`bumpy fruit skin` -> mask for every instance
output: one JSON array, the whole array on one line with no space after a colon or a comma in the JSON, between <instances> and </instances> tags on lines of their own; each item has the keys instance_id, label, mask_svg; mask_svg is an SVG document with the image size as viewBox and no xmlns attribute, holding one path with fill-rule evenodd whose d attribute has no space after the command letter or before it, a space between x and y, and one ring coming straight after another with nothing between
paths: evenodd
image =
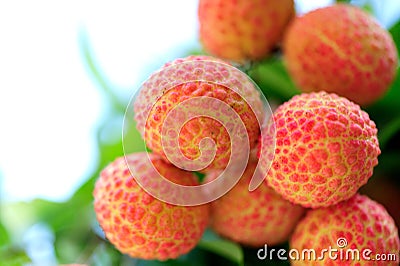
<instances>
[{"instance_id":1,"label":"bumpy fruit skin","mask_svg":"<svg viewBox=\"0 0 400 266\"><path fill-rule=\"evenodd\" d=\"M165 120L169 112L186 100L198 97L208 97L220 100L231 107L244 123L247 131L250 149L255 147L260 133L259 121L263 121L263 107L259 92L248 78L244 79L240 71L227 64L222 60L207 56L188 56L190 57L175 60L167 64L143 85L134 103L135 119L137 123L137 128L144 138L147 146L155 153L160 154L167 162L168 160L162 141ZM182 127L178 135L179 149L175 147L169 154L181 152L185 157L191 160L199 158L201 154L199 146L201 140L207 137L212 139L216 145L216 156L209 166L203 170L204 172L217 169L225 169L231 157L231 142L228 132L219 121L205 116L201 116L193 119L186 123L176 119L177 125L182 123ZM162 83L169 79L173 79L176 84L171 87L166 83ZM217 61L218 65L209 63ZM177 83L175 79L182 79ZM230 87L236 87L236 91Z\"/></svg>"},{"instance_id":2,"label":"bumpy fruit skin","mask_svg":"<svg viewBox=\"0 0 400 266\"><path fill-rule=\"evenodd\" d=\"M300 255L303 249L314 249L318 258L322 254L322 249L330 248L339 250L331 255L338 257L334 260L328 257L330 255L326 252L323 260L310 260L306 255L305 260L291 260L291 265L382 265L399 265L399 253L400 245L398 231L391 216L386 211L383 206L365 196L357 194L348 200L333 206L308 211L304 219L299 222L289 242L290 248L298 250ZM376 254L396 254L396 261L379 261L374 259ZM360 255L360 261L352 259L351 252L348 256L349 260L346 261L346 250L357 249ZM363 251L368 249L372 252ZM343 256L339 255L341 251ZM366 252L364 256L362 252ZM368 255L371 260L368 260Z\"/></svg>"},{"instance_id":3,"label":"bumpy fruit skin","mask_svg":"<svg viewBox=\"0 0 400 266\"><path fill-rule=\"evenodd\" d=\"M203 55L189 55L189 56L182 58L177 58L171 61L164 64L163 68L170 67L168 66L184 63L190 61L212 61L221 63L225 64L229 64L229 63L219 58L211 56Z\"/></svg>"},{"instance_id":4,"label":"bumpy fruit skin","mask_svg":"<svg viewBox=\"0 0 400 266\"><path fill-rule=\"evenodd\" d=\"M209 221L209 205L202 205L193 207L175 206L156 199L142 189L131 175L127 163L142 171L144 176L151 166L144 158L148 155L144 153L135 153L124 157L118 158L104 169L96 183L94 194L94 206L97 219L107 238L118 250L135 258L164 260L175 258L190 251L200 239ZM183 185L197 185L197 179L191 172L186 172L166 163L157 155L149 154L152 163L162 176L173 182Z\"/></svg>"},{"instance_id":5,"label":"bumpy fruit skin","mask_svg":"<svg viewBox=\"0 0 400 266\"><path fill-rule=\"evenodd\" d=\"M282 0L278 1L270 0L264 0L258 1L250 0L200 0L199 5L198 13L200 28L200 39L206 50L215 56L234 61L257 60L267 56L280 40L285 29L291 19L294 15L294 5L293 0Z\"/></svg>"},{"instance_id":6,"label":"bumpy fruit skin","mask_svg":"<svg viewBox=\"0 0 400 266\"><path fill-rule=\"evenodd\" d=\"M352 197L362 185L366 183L372 174L373 168L378 162L377 158L380 152L375 123L371 120L366 112L362 111L358 105L342 97L324 92L317 93L305 93L295 96L290 100L279 107L274 113L273 118L265 128L263 134L261 145L270 145L271 138L269 133L274 126L276 130L276 138L275 155L269 170L267 161L260 160L261 167L266 175L266 182L285 198L293 203L312 208L329 206Z\"/></svg>"},{"instance_id":7,"label":"bumpy fruit skin","mask_svg":"<svg viewBox=\"0 0 400 266\"><path fill-rule=\"evenodd\" d=\"M244 173L238 183L226 194L222 197L211 203L211 227L214 231L222 236L244 245L256 247L279 244L287 241L294 228L304 212L304 208L293 204L285 200L264 182L255 190L251 192L248 191L249 184L257 165L257 161L250 161ZM210 181L214 179L218 176L218 172L213 172L206 176L206 181Z\"/></svg>"},{"instance_id":8,"label":"bumpy fruit skin","mask_svg":"<svg viewBox=\"0 0 400 266\"><path fill-rule=\"evenodd\" d=\"M373 17L356 7L343 4L339 4L315 10L295 19L287 31L283 43L285 63L294 81L303 92L318 91L322 90L336 93L362 105L369 105L384 95L396 75L397 63L397 53L395 45L389 33L379 25Z\"/></svg>"}]
</instances>

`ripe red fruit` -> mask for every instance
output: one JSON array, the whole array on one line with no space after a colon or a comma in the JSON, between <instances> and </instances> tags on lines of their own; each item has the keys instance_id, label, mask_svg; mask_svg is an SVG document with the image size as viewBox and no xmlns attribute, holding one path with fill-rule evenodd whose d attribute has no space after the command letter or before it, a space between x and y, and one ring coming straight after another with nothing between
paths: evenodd
<instances>
[{"instance_id":1,"label":"ripe red fruit","mask_svg":"<svg viewBox=\"0 0 400 266\"><path fill-rule=\"evenodd\" d=\"M198 13L200 28L200 39L206 50L215 56L234 61L257 60L267 56L280 40L287 25L294 14L294 5L293 0L282 0L278 1L264 0L260 1L238 0L200 0L199 5Z\"/></svg>"},{"instance_id":2,"label":"ripe red fruit","mask_svg":"<svg viewBox=\"0 0 400 266\"><path fill-rule=\"evenodd\" d=\"M222 197L211 203L211 228L220 235L242 244L249 246L259 247L265 245L273 245L282 243L287 241L295 226L305 211L301 206L295 205L285 200L264 182L255 190L251 192L248 190L250 181L256 168L257 162L251 161L238 183L226 194ZM219 172L213 172L206 176L206 181L211 181L218 177Z\"/></svg>"},{"instance_id":3,"label":"ripe red fruit","mask_svg":"<svg viewBox=\"0 0 400 266\"><path fill-rule=\"evenodd\" d=\"M373 17L356 7L348 5L340 4L315 10L295 19L287 31L283 43L285 63L294 81L303 92L319 91L323 90L336 93L362 105L371 104L384 95L395 76L398 63L396 47L389 33L379 25Z\"/></svg>"},{"instance_id":4,"label":"ripe red fruit","mask_svg":"<svg viewBox=\"0 0 400 266\"><path fill-rule=\"evenodd\" d=\"M209 205L204 205L189 207L172 205L161 201L150 195L140 187L131 174L128 165L132 166L145 177L154 166L161 175L171 181L183 185L197 185L196 175L186 172L166 163L157 155L149 154L152 165L146 159L147 153L136 153L117 159L104 169L96 183L94 194L94 206L97 219L107 238L118 250L135 258L164 260L175 258L190 251L200 239L208 223L209 217Z\"/></svg>"},{"instance_id":5,"label":"ripe red fruit","mask_svg":"<svg viewBox=\"0 0 400 266\"><path fill-rule=\"evenodd\" d=\"M260 92L243 73L219 59L203 56L188 56L190 57L175 60L165 65L160 71L153 74L143 85L134 103L135 118L138 128L145 140L147 146L155 153L159 154L166 160L185 169L190 170L170 160L167 156L177 158L182 155L192 161L199 158L206 158L210 157L207 152L202 152L199 146L202 139L209 138L214 141L216 148L215 157L204 171L216 169L225 169L232 156L231 137L225 127L224 113L218 110L219 105L192 105L190 110L183 110L175 116L171 124L166 123L167 116L176 108L181 108L187 100L210 99L222 102L236 113L243 122L248 138L249 145L243 148L254 148L260 133L259 123L264 115ZM199 116L185 122L188 113L193 110L202 112ZM212 110L213 114L218 115L220 119L211 118L203 114L205 109ZM167 144L171 140L178 139L177 146L171 145L168 149L162 139L168 139ZM176 125L182 126L179 131L172 128ZM241 143L236 143L234 148L238 148ZM170 88L169 80L174 83Z\"/></svg>"},{"instance_id":6,"label":"ripe red fruit","mask_svg":"<svg viewBox=\"0 0 400 266\"><path fill-rule=\"evenodd\" d=\"M321 256L323 249L338 249L332 256L337 255L336 259L329 257L329 253L325 252L324 260L314 260L306 257L291 261L291 265L387 265L399 265L399 255L400 243L397 229L392 218L381 205L365 196L357 194L350 199L333 206L308 211L304 219L299 222L293 234L289 243L291 249L295 249L301 254L303 249L314 249L317 257ZM386 258L390 253L395 255L395 260L374 260L380 258L374 256L383 254ZM349 253L349 249L356 250L359 252L359 261ZM348 257L350 259L346 261L346 253Z\"/></svg>"},{"instance_id":7,"label":"ripe red fruit","mask_svg":"<svg viewBox=\"0 0 400 266\"><path fill-rule=\"evenodd\" d=\"M263 145L271 145L272 137L269 133L272 127L276 129L276 138L275 155L269 170L269 161L261 160L260 162L268 184L286 199L296 204L312 208L329 206L352 197L362 185L366 183L372 174L374 166L378 163L377 158L380 152L375 123L371 120L366 112L362 111L358 105L342 97L324 92L304 94L295 96L290 100L279 107L274 113L273 118L265 129L261 143Z\"/></svg>"}]
</instances>

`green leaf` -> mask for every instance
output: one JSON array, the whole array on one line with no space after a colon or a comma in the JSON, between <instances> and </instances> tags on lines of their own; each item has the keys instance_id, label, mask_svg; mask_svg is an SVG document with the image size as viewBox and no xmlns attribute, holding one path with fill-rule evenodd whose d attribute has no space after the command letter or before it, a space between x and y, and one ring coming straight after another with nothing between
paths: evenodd
<instances>
[{"instance_id":1,"label":"green leaf","mask_svg":"<svg viewBox=\"0 0 400 266\"><path fill-rule=\"evenodd\" d=\"M389 31L392 36L393 39L397 49L398 54L400 54L400 21L398 21Z\"/></svg>"},{"instance_id":2,"label":"green leaf","mask_svg":"<svg viewBox=\"0 0 400 266\"><path fill-rule=\"evenodd\" d=\"M6 229L2 223L0 221L0 247L5 245L10 244L10 238L8 233Z\"/></svg>"},{"instance_id":3,"label":"green leaf","mask_svg":"<svg viewBox=\"0 0 400 266\"><path fill-rule=\"evenodd\" d=\"M400 117L399 98L400 100L400 67L397 70L397 75L394 81L385 96L372 105L364 109L369 113L369 114L376 124L379 130L384 130L384 127L391 122L391 121Z\"/></svg>"},{"instance_id":4,"label":"green leaf","mask_svg":"<svg viewBox=\"0 0 400 266\"><path fill-rule=\"evenodd\" d=\"M209 230L207 230L204 234L201 240L197 246L201 248L213 252L234 262L238 265L243 265L244 261L244 257L243 252L241 246L237 244L227 240L222 239Z\"/></svg>"},{"instance_id":5,"label":"green leaf","mask_svg":"<svg viewBox=\"0 0 400 266\"><path fill-rule=\"evenodd\" d=\"M364 5L360 7L366 12L367 13L368 13L373 16L376 16L376 11L374 9L372 4L368 2Z\"/></svg>"},{"instance_id":6,"label":"green leaf","mask_svg":"<svg viewBox=\"0 0 400 266\"><path fill-rule=\"evenodd\" d=\"M96 246L91 255L89 261L90 261L90 265L99 266L117 265L121 265L123 263L121 263L123 256L117 249L110 244L106 242L102 242ZM132 263L131 265L136 265Z\"/></svg>"},{"instance_id":7,"label":"green leaf","mask_svg":"<svg viewBox=\"0 0 400 266\"><path fill-rule=\"evenodd\" d=\"M400 132L400 117L398 117L390 122L381 130L379 132L378 136L379 142L381 149L384 149L393 136L397 135L395 134L399 132Z\"/></svg>"},{"instance_id":8,"label":"green leaf","mask_svg":"<svg viewBox=\"0 0 400 266\"><path fill-rule=\"evenodd\" d=\"M378 159L379 159L379 163L374 171L374 173L379 173L385 175L389 175L395 177L397 181L400 174L399 164L400 158L400 153L398 149L394 151L386 151L381 154Z\"/></svg>"},{"instance_id":9,"label":"green leaf","mask_svg":"<svg viewBox=\"0 0 400 266\"><path fill-rule=\"evenodd\" d=\"M188 266L186 265L195 266L199 266L210 265L208 258L206 251L200 249L196 247L196 248L192 250L187 254L183 255L176 259L172 260L163 261L153 260L143 260L135 259L125 256L122 265L150 266Z\"/></svg>"},{"instance_id":10,"label":"green leaf","mask_svg":"<svg viewBox=\"0 0 400 266\"><path fill-rule=\"evenodd\" d=\"M0 248L0 266L22 266L32 261L30 259L23 250L15 247L10 246L6 246L2 248Z\"/></svg>"},{"instance_id":11,"label":"green leaf","mask_svg":"<svg viewBox=\"0 0 400 266\"><path fill-rule=\"evenodd\" d=\"M270 96L276 97L283 101L287 101L288 100L295 95L299 93L299 90L295 86L285 68L281 59L276 58L272 58L267 60L253 66L248 72L249 76L256 82L268 100Z\"/></svg>"},{"instance_id":12,"label":"green leaf","mask_svg":"<svg viewBox=\"0 0 400 266\"><path fill-rule=\"evenodd\" d=\"M200 183L204 181L206 176L206 174L199 172L194 172L194 173L197 177Z\"/></svg>"}]
</instances>

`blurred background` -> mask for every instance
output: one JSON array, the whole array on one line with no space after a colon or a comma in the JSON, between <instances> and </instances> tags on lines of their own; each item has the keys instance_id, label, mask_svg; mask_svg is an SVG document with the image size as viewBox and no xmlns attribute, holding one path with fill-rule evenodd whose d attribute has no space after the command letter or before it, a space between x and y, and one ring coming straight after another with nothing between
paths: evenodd
<instances>
[{"instance_id":1,"label":"blurred background","mask_svg":"<svg viewBox=\"0 0 400 266\"><path fill-rule=\"evenodd\" d=\"M151 265L122 256L105 241L96 223L91 205L93 184L101 169L116 157L123 155L121 140L123 115L130 98L147 76L167 61L193 53L202 53L198 39L197 0L99 1L0 1L0 245L0 265L53 265L76 262L98 265ZM392 215L400 219L400 197L398 163L400 159L399 136L400 127L399 98L399 78L397 78L389 95L368 110L383 132L383 148L388 147L380 158L380 163L374 177L364 189L367 194L392 204ZM400 2L396 0L351 1L371 12L398 40L400 33ZM263 70L278 75L278 79L257 80L262 89L271 88L271 95L278 101L288 100L296 91L279 61L267 61L261 66ZM215 243L213 248L208 247L194 251L190 256L205 257L203 253L211 250L232 260L236 258L240 248L210 235ZM297 13L301 14L317 7L328 5L334 1L316 0L298 0L296 4ZM138 146L132 149L143 150L142 144L138 140ZM234 251L217 250L219 245Z\"/></svg>"}]
</instances>

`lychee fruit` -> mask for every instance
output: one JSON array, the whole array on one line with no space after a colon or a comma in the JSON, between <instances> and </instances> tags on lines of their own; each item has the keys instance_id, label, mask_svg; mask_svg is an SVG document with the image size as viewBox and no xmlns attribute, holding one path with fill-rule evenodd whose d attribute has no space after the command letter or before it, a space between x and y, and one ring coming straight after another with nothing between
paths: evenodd
<instances>
[{"instance_id":1,"label":"lychee fruit","mask_svg":"<svg viewBox=\"0 0 400 266\"><path fill-rule=\"evenodd\" d=\"M232 149L232 137L241 136L243 140L248 140L248 149L254 148L260 133L260 124L264 118L265 114L260 92L244 73L219 59L206 56L188 56L190 57L175 60L167 64L159 71L154 73L142 86L134 102L135 119L137 123L137 128L144 138L147 146L155 153L159 154L167 161L187 170L205 171L215 169L224 169L232 158L232 150L236 149L240 155L242 142L236 142ZM209 159L211 153L205 152L200 149L201 140L208 138L214 142L216 150L215 155L210 162L200 169L187 168L183 165L178 165L170 158L178 158L182 155L192 161L202 158ZM243 123L245 136L238 134L232 136L225 126L230 124L234 126L238 123L238 119ZM218 108L223 105L227 106L233 113L238 114L237 120L233 120L223 111ZM199 112L199 116L186 120L190 112ZM166 119L170 114L172 118L168 124ZM199 102L187 104L191 100ZM210 113L213 117L206 115L206 111ZM174 116L172 111L178 109ZM176 145L171 141L177 139ZM199 103L203 99L205 104ZM165 143L170 144L168 148Z\"/></svg>"},{"instance_id":2,"label":"lychee fruit","mask_svg":"<svg viewBox=\"0 0 400 266\"><path fill-rule=\"evenodd\" d=\"M135 258L164 260L176 258L181 255L189 252L199 241L209 221L209 205L189 206L191 207L173 205L160 201L149 194L136 182L129 169L133 166L145 178L153 166L164 177L170 181L183 185L191 186L198 184L196 177L193 173L184 171L164 162L158 155L149 154L150 161L145 160L147 153L135 153L117 159L104 169L96 183L94 193L94 207L97 219L107 238L118 250Z\"/></svg>"},{"instance_id":3,"label":"lychee fruit","mask_svg":"<svg viewBox=\"0 0 400 266\"><path fill-rule=\"evenodd\" d=\"M200 39L206 51L216 56L229 60L240 62L248 60L258 60L266 57L281 39L284 31L289 22L294 15L294 5L293 0L282 0L278 1L266 0L259 1L237 0L200 0L199 4L198 13L200 32Z\"/></svg>"},{"instance_id":4,"label":"lychee fruit","mask_svg":"<svg viewBox=\"0 0 400 266\"><path fill-rule=\"evenodd\" d=\"M399 265L399 257L400 243L397 229L392 218L387 212L383 206L365 196L357 194L351 198L336 205L324 208L315 209L308 211L304 219L299 222L289 242L291 250L297 250L297 255L293 251L291 259L291 265Z\"/></svg>"},{"instance_id":5,"label":"lychee fruit","mask_svg":"<svg viewBox=\"0 0 400 266\"><path fill-rule=\"evenodd\" d=\"M317 9L294 19L292 24L288 27L283 43L285 64L294 81L303 92L320 91L334 92L351 100L361 105L371 104L383 96L394 79L398 63L396 47L390 34L370 15L356 7L344 4L339 4Z\"/></svg>"},{"instance_id":6,"label":"lychee fruit","mask_svg":"<svg viewBox=\"0 0 400 266\"><path fill-rule=\"evenodd\" d=\"M249 184L254 172L259 175L260 174L256 169L257 161L250 161L244 173L238 183L225 195L211 203L211 221L210 225L213 230L222 236L247 246L259 247L265 244L270 245L280 244L287 241L295 226L304 213L304 208L298 205L295 205L284 199L265 183L263 183L254 191L249 191ZM210 182L219 176L219 172L212 172L206 176L206 182Z\"/></svg>"},{"instance_id":7,"label":"lychee fruit","mask_svg":"<svg viewBox=\"0 0 400 266\"><path fill-rule=\"evenodd\" d=\"M329 206L352 197L362 185L366 183L371 176L374 168L378 162L377 158L380 152L377 136L377 128L366 112L362 111L358 105L342 97L324 92L306 93L295 96L287 102L278 107L269 123L263 130L261 145L271 145L271 128L276 130L276 139L275 154L270 168L270 162L261 158L260 162L261 168L266 177L267 183L286 199L296 204L312 208Z\"/></svg>"}]
</instances>

